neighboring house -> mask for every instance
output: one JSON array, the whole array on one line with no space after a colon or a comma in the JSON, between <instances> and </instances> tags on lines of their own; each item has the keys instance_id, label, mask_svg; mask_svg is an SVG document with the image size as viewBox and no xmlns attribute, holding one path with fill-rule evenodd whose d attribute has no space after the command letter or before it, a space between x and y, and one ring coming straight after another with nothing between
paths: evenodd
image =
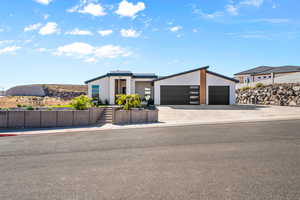
<instances>
[{"instance_id":1,"label":"neighboring house","mask_svg":"<svg viewBox=\"0 0 300 200\"><path fill-rule=\"evenodd\" d=\"M274 83L274 80L279 77L285 76L284 80L280 80L280 82L284 82L285 79L286 83L287 83L291 82L289 80L289 76L294 77L291 79L294 79L295 74L300 74L300 66L285 66L275 67L265 66L261 66L259 67L255 67L255 68L240 72L236 74L235 75L235 79L239 80L239 83L243 84L252 83L263 82L263 81L267 82ZM300 78L299 81L300 83Z\"/></svg>"},{"instance_id":2,"label":"neighboring house","mask_svg":"<svg viewBox=\"0 0 300 200\"><path fill-rule=\"evenodd\" d=\"M235 104L235 85L238 81L232 78L227 77L207 70L209 67L202 67L196 69L160 78L154 74L139 74L128 71L114 71L110 72L105 75L84 82L88 85L88 93L90 98L99 98L103 101L108 100L110 104L115 104L115 96L118 94L140 94L143 99L146 95L150 95L154 100L156 105L182 105L217 104L221 105L226 104Z\"/></svg>"}]
</instances>

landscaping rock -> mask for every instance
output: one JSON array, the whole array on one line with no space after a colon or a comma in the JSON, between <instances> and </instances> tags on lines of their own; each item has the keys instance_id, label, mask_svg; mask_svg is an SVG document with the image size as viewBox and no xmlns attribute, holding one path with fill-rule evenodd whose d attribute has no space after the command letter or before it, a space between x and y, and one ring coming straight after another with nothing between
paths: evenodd
<instances>
[{"instance_id":1,"label":"landscaping rock","mask_svg":"<svg viewBox=\"0 0 300 200\"><path fill-rule=\"evenodd\" d=\"M295 83L291 84L276 84L264 86L263 87L244 89L239 89L236 91L237 95L237 103L242 104L254 104L271 105L292 106L299 106L300 104L300 83Z\"/></svg>"}]
</instances>

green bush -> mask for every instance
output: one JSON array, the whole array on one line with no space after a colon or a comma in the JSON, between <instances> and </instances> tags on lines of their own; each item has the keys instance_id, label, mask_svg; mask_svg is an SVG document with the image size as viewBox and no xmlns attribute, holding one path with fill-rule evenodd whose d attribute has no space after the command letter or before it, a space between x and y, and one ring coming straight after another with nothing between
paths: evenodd
<instances>
[{"instance_id":1,"label":"green bush","mask_svg":"<svg viewBox=\"0 0 300 200\"><path fill-rule=\"evenodd\" d=\"M259 88L264 86L263 83L257 83L255 87L255 88Z\"/></svg>"},{"instance_id":2,"label":"green bush","mask_svg":"<svg viewBox=\"0 0 300 200\"><path fill-rule=\"evenodd\" d=\"M31 106L26 107L26 110L33 110L35 109Z\"/></svg>"},{"instance_id":3,"label":"green bush","mask_svg":"<svg viewBox=\"0 0 300 200\"><path fill-rule=\"evenodd\" d=\"M85 110L91 107L92 107L92 99L87 97L88 96L82 95L77 97L72 100L71 105L74 109L79 110Z\"/></svg>"},{"instance_id":4,"label":"green bush","mask_svg":"<svg viewBox=\"0 0 300 200\"><path fill-rule=\"evenodd\" d=\"M137 108L141 107L141 99L139 95L138 94L134 94L128 95L123 94L121 95L117 95L116 98L116 102L119 106L120 104L124 110L130 110L132 108Z\"/></svg>"}]
</instances>

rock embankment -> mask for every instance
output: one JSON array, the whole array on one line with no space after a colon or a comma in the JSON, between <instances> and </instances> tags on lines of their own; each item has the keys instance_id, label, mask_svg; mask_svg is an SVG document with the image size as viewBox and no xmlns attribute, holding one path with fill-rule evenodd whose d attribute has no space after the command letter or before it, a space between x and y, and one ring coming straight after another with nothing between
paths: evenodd
<instances>
[{"instance_id":1,"label":"rock embankment","mask_svg":"<svg viewBox=\"0 0 300 200\"><path fill-rule=\"evenodd\" d=\"M78 96L87 94L87 86L85 85L73 85L53 84L37 84L35 85L27 85L17 86L10 89L6 92L7 97L8 96L26 96L47 97L53 97L65 99L71 99Z\"/></svg>"},{"instance_id":2,"label":"rock embankment","mask_svg":"<svg viewBox=\"0 0 300 200\"><path fill-rule=\"evenodd\" d=\"M300 104L300 83L295 83L291 84L276 84L258 87L252 88L243 88L239 89L236 91L237 95L237 100L236 98L237 103L242 104L256 104L269 105L292 106L299 106Z\"/></svg>"}]
</instances>

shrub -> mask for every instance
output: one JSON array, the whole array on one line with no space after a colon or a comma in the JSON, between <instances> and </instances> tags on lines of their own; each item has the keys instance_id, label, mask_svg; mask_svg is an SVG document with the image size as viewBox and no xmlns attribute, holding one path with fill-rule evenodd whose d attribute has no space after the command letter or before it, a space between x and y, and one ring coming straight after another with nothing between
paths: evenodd
<instances>
[{"instance_id":1,"label":"shrub","mask_svg":"<svg viewBox=\"0 0 300 200\"><path fill-rule=\"evenodd\" d=\"M91 99L84 95L82 95L77 97L72 100L71 105L74 109L79 110L85 110L91 107L92 107L92 99Z\"/></svg>"},{"instance_id":2,"label":"shrub","mask_svg":"<svg viewBox=\"0 0 300 200\"><path fill-rule=\"evenodd\" d=\"M103 103L101 99L99 98L94 98L92 101L93 105L95 106L99 106L103 105Z\"/></svg>"},{"instance_id":3,"label":"shrub","mask_svg":"<svg viewBox=\"0 0 300 200\"><path fill-rule=\"evenodd\" d=\"M151 97L147 102L147 106L150 106L154 105L154 101Z\"/></svg>"},{"instance_id":4,"label":"shrub","mask_svg":"<svg viewBox=\"0 0 300 200\"><path fill-rule=\"evenodd\" d=\"M35 109L31 106L26 107L26 110L33 110Z\"/></svg>"},{"instance_id":5,"label":"shrub","mask_svg":"<svg viewBox=\"0 0 300 200\"><path fill-rule=\"evenodd\" d=\"M106 98L105 101L105 105L109 105L109 102Z\"/></svg>"},{"instance_id":6,"label":"shrub","mask_svg":"<svg viewBox=\"0 0 300 200\"><path fill-rule=\"evenodd\" d=\"M17 104L17 107L20 108L23 106L21 104Z\"/></svg>"},{"instance_id":7,"label":"shrub","mask_svg":"<svg viewBox=\"0 0 300 200\"><path fill-rule=\"evenodd\" d=\"M264 86L263 83L257 83L255 87L255 88L259 88Z\"/></svg>"},{"instance_id":8,"label":"shrub","mask_svg":"<svg viewBox=\"0 0 300 200\"><path fill-rule=\"evenodd\" d=\"M124 110L130 110L132 108L137 108L141 107L141 100L140 96L136 94L128 95L123 94L121 95L117 95L116 98L116 102L119 106L120 104Z\"/></svg>"}]
</instances>

